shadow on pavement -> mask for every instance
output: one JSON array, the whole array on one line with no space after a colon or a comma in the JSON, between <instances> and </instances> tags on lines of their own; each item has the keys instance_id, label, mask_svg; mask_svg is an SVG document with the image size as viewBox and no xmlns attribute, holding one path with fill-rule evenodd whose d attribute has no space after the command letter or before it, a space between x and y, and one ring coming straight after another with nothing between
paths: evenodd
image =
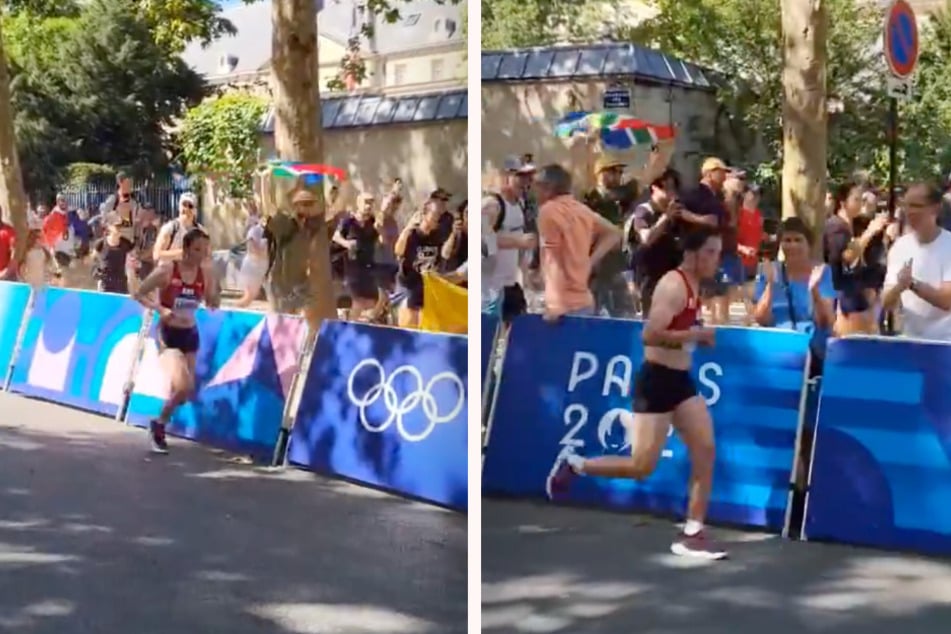
<instances>
[{"instance_id":1,"label":"shadow on pavement","mask_svg":"<svg viewBox=\"0 0 951 634\"><path fill-rule=\"evenodd\" d=\"M947 631L951 620L951 562L826 544L788 542L771 535L718 530L715 535L730 548L732 560L716 563L687 561L669 554L669 544L676 530L669 521L526 503L483 500L482 541L482 625L486 634L536 632L583 634L743 634L747 633L796 634L807 632L862 634L937 634Z\"/></svg>"},{"instance_id":2,"label":"shadow on pavement","mask_svg":"<svg viewBox=\"0 0 951 634\"><path fill-rule=\"evenodd\" d=\"M296 470L277 471L238 464L228 456L185 441L173 441L171 456L149 456L145 433L98 417L0 393L0 630L33 634L175 633L274 634L454 633L466 631L466 517Z\"/></svg>"}]
</instances>

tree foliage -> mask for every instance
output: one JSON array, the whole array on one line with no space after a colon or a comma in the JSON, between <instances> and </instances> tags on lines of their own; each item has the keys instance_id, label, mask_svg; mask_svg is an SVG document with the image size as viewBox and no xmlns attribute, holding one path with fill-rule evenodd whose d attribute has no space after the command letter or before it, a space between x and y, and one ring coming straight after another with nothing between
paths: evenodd
<instances>
[{"instance_id":1,"label":"tree foliage","mask_svg":"<svg viewBox=\"0 0 951 634\"><path fill-rule=\"evenodd\" d=\"M635 25L610 28L594 8L613 4L622 15L624 1L482 0L482 45L487 49L548 45L556 42L606 40L636 42L718 71L722 82L718 96L728 115L731 136L738 140L741 154L730 159L753 164L764 181L778 181L782 154L782 40L779 0L651 0L658 14ZM888 103L884 83L885 71L880 42L883 14L880 3L857 0L828 0L829 24L827 89L832 103L842 106L830 114L828 168L833 179L844 177L859 169L869 170L877 182L884 183L887 175ZM947 10L931 21L919 17L922 39L915 101L902 105L900 115L899 177L905 179L937 176L951 169L951 16Z\"/></svg>"},{"instance_id":2,"label":"tree foliage","mask_svg":"<svg viewBox=\"0 0 951 634\"><path fill-rule=\"evenodd\" d=\"M561 0L484 0L481 5L482 17L481 37L483 49L490 50L548 45L557 42L562 32L579 14L583 2L565 2Z\"/></svg>"},{"instance_id":3,"label":"tree foliage","mask_svg":"<svg viewBox=\"0 0 951 634\"><path fill-rule=\"evenodd\" d=\"M76 17L39 17L24 10L5 17L3 25L7 38L16 134L27 187L29 191L49 193L62 179L66 165L80 161L118 166L145 173L164 168L170 157L167 130L188 104L198 102L203 95L203 81L176 55L154 40L149 22L130 9L128 0L89 0Z\"/></svg>"},{"instance_id":4,"label":"tree foliage","mask_svg":"<svg viewBox=\"0 0 951 634\"><path fill-rule=\"evenodd\" d=\"M191 175L213 176L231 198L239 199L248 197L252 190L251 176L258 162L260 124L268 108L267 102L261 97L240 93L231 93L220 97L208 99L189 110L182 124L179 136L186 168Z\"/></svg>"}]
</instances>

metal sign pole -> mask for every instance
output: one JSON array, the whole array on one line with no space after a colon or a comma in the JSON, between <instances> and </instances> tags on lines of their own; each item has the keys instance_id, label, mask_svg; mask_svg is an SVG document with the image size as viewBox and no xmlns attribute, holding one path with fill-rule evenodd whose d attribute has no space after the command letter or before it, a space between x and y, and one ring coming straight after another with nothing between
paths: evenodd
<instances>
[{"instance_id":1,"label":"metal sign pole","mask_svg":"<svg viewBox=\"0 0 951 634\"><path fill-rule=\"evenodd\" d=\"M898 132L899 125L898 118L898 99L893 97L890 100L889 129L889 188L888 209L890 217L894 219L896 215L896 191L897 169L897 154Z\"/></svg>"}]
</instances>

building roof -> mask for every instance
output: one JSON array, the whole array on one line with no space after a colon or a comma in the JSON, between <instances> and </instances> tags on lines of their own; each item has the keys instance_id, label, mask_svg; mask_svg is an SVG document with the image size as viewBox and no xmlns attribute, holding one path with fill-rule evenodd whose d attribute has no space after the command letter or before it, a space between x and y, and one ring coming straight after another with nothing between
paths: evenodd
<instances>
[{"instance_id":1,"label":"building roof","mask_svg":"<svg viewBox=\"0 0 951 634\"><path fill-rule=\"evenodd\" d=\"M183 53L184 61L200 74L207 77L254 72L266 67L271 57L271 0L260 0L251 4L241 4L222 10L222 16L232 22L238 32L234 35L220 38L204 48L197 42L192 42ZM451 3L441 4L433 0L411 0L397 4L402 18L392 25L376 17L375 36L370 42L361 36L363 50L384 55L452 43L464 43L460 6ZM343 45L352 37L358 36L365 19L358 7L364 3L359 0L315 0L315 11L320 35ZM234 64L233 69L223 63L228 56Z\"/></svg>"},{"instance_id":2,"label":"building roof","mask_svg":"<svg viewBox=\"0 0 951 634\"><path fill-rule=\"evenodd\" d=\"M706 90L715 89L713 72L661 52L635 44L617 43L563 46L503 51L483 51L481 62L482 82L508 81L574 80L632 76L641 81Z\"/></svg>"},{"instance_id":3,"label":"building roof","mask_svg":"<svg viewBox=\"0 0 951 634\"><path fill-rule=\"evenodd\" d=\"M444 92L410 96L377 96L363 95L332 98L322 100L322 128L327 129L335 129L373 126L406 123L418 123L466 119L468 102L466 89ZM262 132L272 133L274 129L274 112L273 107L267 114L262 126Z\"/></svg>"}]
</instances>

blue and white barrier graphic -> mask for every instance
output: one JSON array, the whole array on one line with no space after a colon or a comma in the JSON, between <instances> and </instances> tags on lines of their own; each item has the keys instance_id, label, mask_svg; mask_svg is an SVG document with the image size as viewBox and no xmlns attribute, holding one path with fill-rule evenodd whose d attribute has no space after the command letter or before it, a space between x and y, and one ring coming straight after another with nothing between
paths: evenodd
<instances>
[{"instance_id":1,"label":"blue and white barrier graphic","mask_svg":"<svg viewBox=\"0 0 951 634\"><path fill-rule=\"evenodd\" d=\"M209 311L202 309L196 314L201 343L196 362L196 395L174 413L169 429L170 433L229 450L248 453L258 457L270 457L273 453L283 417L288 389L297 371L306 328L302 320L294 317L237 311ZM157 416L169 390L168 381L160 365L159 348L154 324L145 343L145 352L137 372L128 410L128 421L144 427L150 418Z\"/></svg>"},{"instance_id":2,"label":"blue and white barrier graphic","mask_svg":"<svg viewBox=\"0 0 951 634\"><path fill-rule=\"evenodd\" d=\"M830 343L825 364L806 520L807 538L951 555L951 367L951 345L872 338L837 340Z\"/></svg>"},{"instance_id":3,"label":"blue and white barrier graphic","mask_svg":"<svg viewBox=\"0 0 951 634\"><path fill-rule=\"evenodd\" d=\"M125 399L124 388L128 382L139 342L144 313L141 306L126 296L55 288L47 288L37 294L33 311L29 318L21 348L12 376L11 390L103 414L114 415Z\"/></svg>"},{"instance_id":4,"label":"blue and white barrier graphic","mask_svg":"<svg viewBox=\"0 0 951 634\"><path fill-rule=\"evenodd\" d=\"M543 498L545 481L561 454L572 451L589 456L630 454L631 447L619 417L631 409L631 384L642 358L641 322L569 317L552 326L535 315L517 318L510 333L484 467L483 488L486 493ZM778 531L784 527L808 354L808 338L799 333L759 329L725 328L718 330L716 347L696 353L695 365L698 388L712 410L717 444L717 457L709 521L761 526ZM579 478L569 498L572 502L617 508L678 514L684 512L689 466L685 448L675 435L670 438L655 474L643 482L594 478Z\"/></svg>"},{"instance_id":5,"label":"blue and white barrier graphic","mask_svg":"<svg viewBox=\"0 0 951 634\"><path fill-rule=\"evenodd\" d=\"M29 303L31 292L30 287L24 284L14 283L0 283L0 372L1 380L5 381L7 372L13 362L16 351L17 340Z\"/></svg>"},{"instance_id":6,"label":"blue and white barrier graphic","mask_svg":"<svg viewBox=\"0 0 951 634\"><path fill-rule=\"evenodd\" d=\"M468 402L467 339L461 336L426 333L333 321L324 323L318 337L290 441L289 460L293 463L459 509L467 508L467 406Z\"/></svg>"}]
</instances>

